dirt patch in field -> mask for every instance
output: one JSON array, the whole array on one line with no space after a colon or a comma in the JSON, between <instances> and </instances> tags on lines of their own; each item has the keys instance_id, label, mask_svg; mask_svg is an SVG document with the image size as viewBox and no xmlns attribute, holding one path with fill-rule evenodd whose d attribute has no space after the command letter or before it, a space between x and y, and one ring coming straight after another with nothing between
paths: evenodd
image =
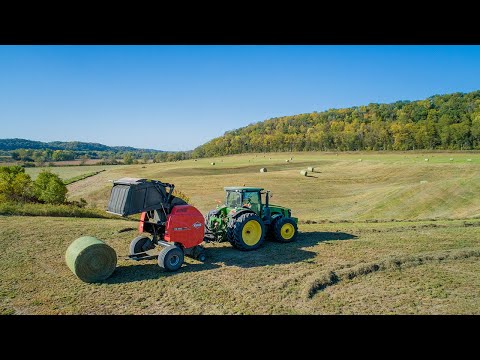
<instances>
[{"instance_id":1,"label":"dirt patch in field","mask_svg":"<svg viewBox=\"0 0 480 360\"><path fill-rule=\"evenodd\" d=\"M67 188L70 193L74 193L90 187L96 187L98 182L98 181L102 181L103 177L104 176L102 176L104 172L99 172L98 174L94 175L67 185Z\"/></svg>"},{"instance_id":2,"label":"dirt patch in field","mask_svg":"<svg viewBox=\"0 0 480 360\"><path fill-rule=\"evenodd\" d=\"M84 165L95 165L100 163L104 160L102 159L88 159L87 161L86 159L82 165L82 160L61 161L52 162L56 166L74 166L79 165L77 166Z\"/></svg>"}]
</instances>

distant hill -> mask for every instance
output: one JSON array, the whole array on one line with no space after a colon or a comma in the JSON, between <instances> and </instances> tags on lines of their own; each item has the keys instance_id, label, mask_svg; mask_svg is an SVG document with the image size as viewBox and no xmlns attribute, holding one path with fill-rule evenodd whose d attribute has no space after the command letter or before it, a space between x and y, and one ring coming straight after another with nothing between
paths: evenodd
<instances>
[{"instance_id":1,"label":"distant hill","mask_svg":"<svg viewBox=\"0 0 480 360\"><path fill-rule=\"evenodd\" d=\"M192 153L193 157L214 156L253 152L297 151L320 150L324 151L387 150L444 149L460 150L480 149L480 90L468 93L458 93L432 96L424 100L414 101L399 101L388 104L373 103L369 105L338 109L274 118L246 126L226 133L196 148Z\"/></svg>"},{"instance_id":2,"label":"distant hill","mask_svg":"<svg viewBox=\"0 0 480 360\"><path fill-rule=\"evenodd\" d=\"M38 150L42 149L61 150L84 151L113 151L115 152L138 151L155 153L156 152L164 152L160 150L148 149L140 149L132 147L122 146L113 146L113 147L97 143L77 142L79 141L66 142L56 141L50 142L32 141L32 140L13 138L15 139L0 139L0 150L8 151L20 149L31 149Z\"/></svg>"}]
</instances>

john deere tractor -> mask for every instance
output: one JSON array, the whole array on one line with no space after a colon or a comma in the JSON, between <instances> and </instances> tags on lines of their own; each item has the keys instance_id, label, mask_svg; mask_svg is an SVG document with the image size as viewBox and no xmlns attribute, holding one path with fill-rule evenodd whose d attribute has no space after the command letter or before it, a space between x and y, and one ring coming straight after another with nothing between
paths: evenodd
<instances>
[{"instance_id":1,"label":"john deere tractor","mask_svg":"<svg viewBox=\"0 0 480 360\"><path fill-rule=\"evenodd\" d=\"M265 240L267 236L276 242L287 243L295 240L298 232L297 224L298 219L291 216L291 210L281 206L269 204L270 191L266 191L262 188L250 187L225 187L226 195L225 204L209 212L205 218L205 240L219 242L228 241L236 248L245 251L254 250L260 247Z\"/></svg>"}]
</instances>

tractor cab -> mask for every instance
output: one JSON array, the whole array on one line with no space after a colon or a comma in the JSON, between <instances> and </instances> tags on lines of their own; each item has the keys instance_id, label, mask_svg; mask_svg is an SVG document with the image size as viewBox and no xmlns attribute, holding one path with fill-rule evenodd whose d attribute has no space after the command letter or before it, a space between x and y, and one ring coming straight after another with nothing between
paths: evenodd
<instances>
[{"instance_id":1,"label":"tractor cab","mask_svg":"<svg viewBox=\"0 0 480 360\"><path fill-rule=\"evenodd\" d=\"M255 212L258 216L262 217L262 212L264 212L266 205L268 208L268 190L265 194L266 198L265 204L262 205L261 192L264 188L244 187L225 187L224 189L226 192L226 197L225 206L228 208L246 208L250 209Z\"/></svg>"}]
</instances>

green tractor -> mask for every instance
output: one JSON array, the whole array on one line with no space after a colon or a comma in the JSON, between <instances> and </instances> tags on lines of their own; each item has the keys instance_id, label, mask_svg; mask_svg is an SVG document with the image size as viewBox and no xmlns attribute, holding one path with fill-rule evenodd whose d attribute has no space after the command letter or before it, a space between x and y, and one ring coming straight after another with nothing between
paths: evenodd
<instances>
[{"instance_id":1,"label":"green tractor","mask_svg":"<svg viewBox=\"0 0 480 360\"><path fill-rule=\"evenodd\" d=\"M269 204L270 191L263 192L264 188L248 187L225 187L226 195L226 203L209 212L205 218L205 240L217 242L229 241L236 248L245 251L254 250L260 247L265 240L267 236L276 242L287 243L295 240L298 232L297 218L291 216L291 210L281 206Z\"/></svg>"}]
</instances>

